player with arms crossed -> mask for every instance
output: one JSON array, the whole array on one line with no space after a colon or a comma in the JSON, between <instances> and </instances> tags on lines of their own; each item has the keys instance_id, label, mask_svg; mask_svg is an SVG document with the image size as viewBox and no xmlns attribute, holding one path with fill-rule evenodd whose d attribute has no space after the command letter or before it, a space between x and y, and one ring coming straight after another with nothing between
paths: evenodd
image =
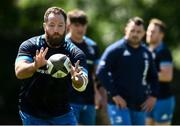
<instances>
[{"instance_id":1,"label":"player with arms crossed","mask_svg":"<svg viewBox=\"0 0 180 126\"><path fill-rule=\"evenodd\" d=\"M66 20L67 16L63 9L56 7L49 7L45 13L44 18L44 23L43 23L45 34L31 38L25 41L20 45L15 64L15 73L18 79L22 80L22 85L20 90L19 99L19 111L23 124L26 125L72 125L77 124L77 122L69 104L68 95L69 92L68 85L72 84L75 89L79 91L84 91L88 82L88 76L85 57L85 54L71 42L65 40L66 28ZM70 73L66 76L62 78L55 77L48 73L48 66L50 66L48 60L53 54L63 54L69 57L72 64L70 69Z\"/></svg>"},{"instance_id":2,"label":"player with arms crossed","mask_svg":"<svg viewBox=\"0 0 180 126\"><path fill-rule=\"evenodd\" d=\"M145 123L146 112L151 111L156 101L158 87L157 72L154 65L151 53L142 45L142 38L144 37L145 33L144 27L144 23L142 19L138 17L134 17L129 20L125 28L125 37L116 42L108 47L105 51L102 56L96 72L100 80L104 85L110 94L108 109L109 115L111 120L111 124L116 125L144 125Z\"/></svg>"},{"instance_id":3,"label":"player with arms crossed","mask_svg":"<svg viewBox=\"0 0 180 126\"><path fill-rule=\"evenodd\" d=\"M173 94L171 84L173 77L173 65L172 56L170 51L166 45L164 44L163 40L165 33L166 26L165 25L161 20L154 18L155 19L151 19L147 29L146 36L146 40L150 51L152 52L153 56L158 72L159 85L160 87L159 94L157 98L157 102L155 105L154 109L149 113L148 114L147 124L152 125L154 124L165 125L171 124L172 119L175 106L175 98Z\"/></svg>"}]
</instances>

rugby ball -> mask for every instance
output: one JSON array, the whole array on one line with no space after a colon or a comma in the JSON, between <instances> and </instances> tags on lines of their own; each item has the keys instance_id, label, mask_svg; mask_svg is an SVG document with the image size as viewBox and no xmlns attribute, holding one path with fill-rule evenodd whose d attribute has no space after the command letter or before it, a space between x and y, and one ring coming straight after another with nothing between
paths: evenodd
<instances>
[{"instance_id":1,"label":"rugby ball","mask_svg":"<svg viewBox=\"0 0 180 126\"><path fill-rule=\"evenodd\" d=\"M67 55L61 54L55 54L51 56L50 56L48 60L47 59L47 63L48 73L52 75L52 77L57 78L62 78L68 75L71 70L71 62L69 58L70 57L65 56Z\"/></svg>"}]
</instances>

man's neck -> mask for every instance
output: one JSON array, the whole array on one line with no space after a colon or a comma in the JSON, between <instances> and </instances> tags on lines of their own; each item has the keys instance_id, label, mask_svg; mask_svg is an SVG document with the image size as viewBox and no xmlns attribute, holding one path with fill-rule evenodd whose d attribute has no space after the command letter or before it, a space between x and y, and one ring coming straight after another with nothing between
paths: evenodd
<instances>
[{"instance_id":1,"label":"man's neck","mask_svg":"<svg viewBox=\"0 0 180 126\"><path fill-rule=\"evenodd\" d=\"M72 42L78 43L82 43L83 41L83 37L79 38L80 37L76 37L71 35L70 38L74 41Z\"/></svg>"},{"instance_id":2,"label":"man's neck","mask_svg":"<svg viewBox=\"0 0 180 126\"><path fill-rule=\"evenodd\" d=\"M59 48L60 46L61 45L57 46L54 46L50 45L47 41L47 45L51 48Z\"/></svg>"},{"instance_id":3,"label":"man's neck","mask_svg":"<svg viewBox=\"0 0 180 126\"><path fill-rule=\"evenodd\" d=\"M138 48L141 44L141 42L137 43L136 44L131 42L128 40L127 39L127 44L131 47L135 49Z\"/></svg>"},{"instance_id":4,"label":"man's neck","mask_svg":"<svg viewBox=\"0 0 180 126\"><path fill-rule=\"evenodd\" d=\"M135 49L139 47L141 45L139 44L134 44L128 43L131 47Z\"/></svg>"},{"instance_id":5,"label":"man's neck","mask_svg":"<svg viewBox=\"0 0 180 126\"><path fill-rule=\"evenodd\" d=\"M161 41L160 41L156 43L151 43L149 44L149 48L151 51L158 47L161 43Z\"/></svg>"}]
</instances>

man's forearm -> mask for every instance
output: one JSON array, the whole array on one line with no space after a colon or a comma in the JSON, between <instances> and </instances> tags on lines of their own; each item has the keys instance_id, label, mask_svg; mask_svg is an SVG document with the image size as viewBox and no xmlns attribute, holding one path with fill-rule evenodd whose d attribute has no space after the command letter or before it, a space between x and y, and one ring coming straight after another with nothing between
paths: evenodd
<instances>
[{"instance_id":1,"label":"man's forearm","mask_svg":"<svg viewBox=\"0 0 180 126\"><path fill-rule=\"evenodd\" d=\"M16 77L19 79L25 79L31 77L35 72L37 70L35 66L34 67L34 63L27 63L23 61L19 61L19 62L15 64L15 69Z\"/></svg>"}]
</instances>

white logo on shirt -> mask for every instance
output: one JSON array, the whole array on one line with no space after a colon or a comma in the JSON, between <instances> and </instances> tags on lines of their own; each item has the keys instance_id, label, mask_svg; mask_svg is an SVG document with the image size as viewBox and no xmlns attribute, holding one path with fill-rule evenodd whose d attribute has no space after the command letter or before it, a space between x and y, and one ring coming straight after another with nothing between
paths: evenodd
<instances>
[{"instance_id":1,"label":"white logo on shirt","mask_svg":"<svg viewBox=\"0 0 180 126\"><path fill-rule=\"evenodd\" d=\"M125 50L123 54L123 56L130 56L131 55L129 51L127 50Z\"/></svg>"}]
</instances>

